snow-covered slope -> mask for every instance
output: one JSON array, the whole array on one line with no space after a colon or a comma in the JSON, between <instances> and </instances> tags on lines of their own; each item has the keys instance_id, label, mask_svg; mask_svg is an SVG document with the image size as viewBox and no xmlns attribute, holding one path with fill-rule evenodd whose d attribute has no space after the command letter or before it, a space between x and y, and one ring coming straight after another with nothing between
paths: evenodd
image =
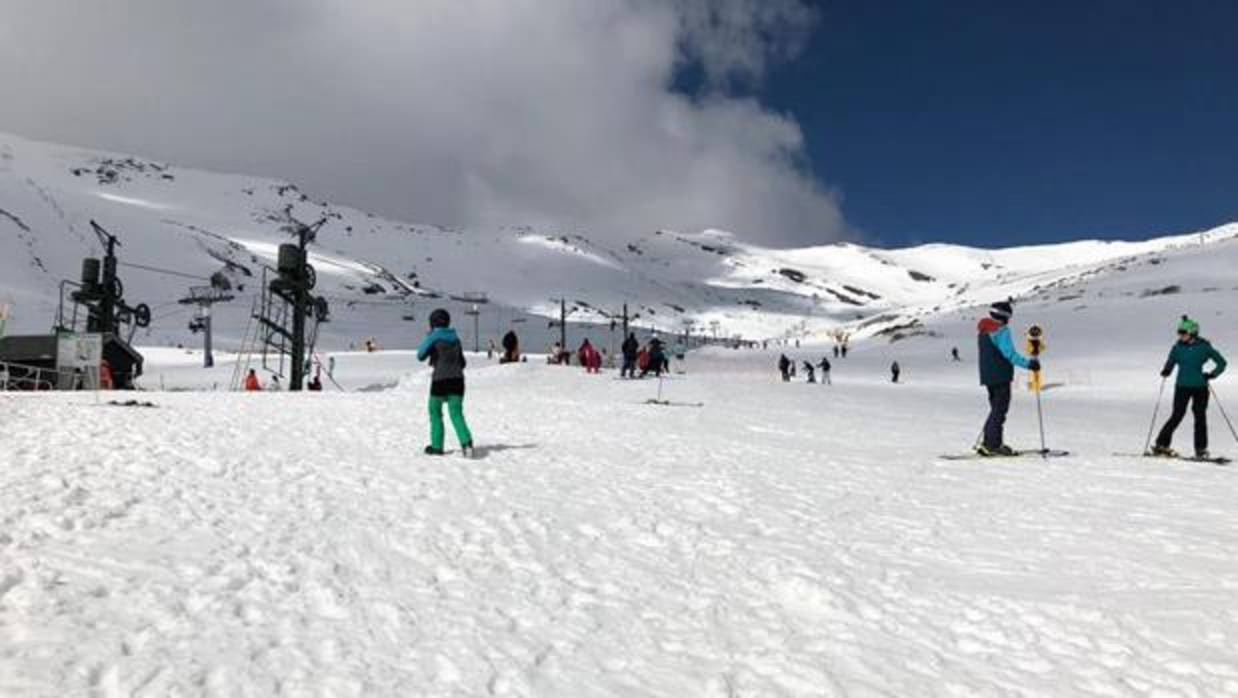
<instances>
[{"instance_id":1,"label":"snow-covered slope","mask_svg":"<svg viewBox=\"0 0 1238 698\"><path fill-rule=\"evenodd\" d=\"M482 309L482 342L505 331L514 318L557 314L557 298L567 298L574 322L602 321L628 303L639 325L681 332L685 320L694 321L698 333L755 338L817 333L844 323L872 332L923 317L1100 274L1116 273L1131 260L1150 259L1171 249L1220 241L1238 236L1238 225L1205 233L1136 243L1095 242L1000 250L931 245L903 250L880 250L844 243L797 250L764 250L717 230L692 235L661 230L635 234L629 242L607 243L590 239L587 233L514 227L466 231L397 222L315 200L286 182L189 170L139 158L38 143L0 133L0 299L14 306L10 331L42 331L51 325L61 279L76 279L82 257L99 252L88 222L93 218L120 237L122 262L148 268L122 267L128 299L155 307L155 323L138 343L191 342L186 326L191 310L174 302L214 273L225 269L242 290L236 302L216 308L216 326L222 347L235 346L249 315L263 265L273 265L277 245L288 240L293 223L326 220L311 253L319 274L319 291L333 302L333 321L322 338L329 349L376 335L386 346L408 346L421 328L408 326L432 303L463 311L457 297L484 291L493 301ZM545 335L544 323L528 322L525 331Z\"/></svg>"},{"instance_id":2,"label":"snow-covered slope","mask_svg":"<svg viewBox=\"0 0 1238 698\"><path fill-rule=\"evenodd\" d=\"M688 354L687 370L661 385L533 363L501 366L470 355L467 410L481 458L424 458L426 373L407 352L335 353L337 378L324 393L227 394L234 355L205 372L193 352L149 347L142 409L107 405L109 394L1 394L6 422L0 445L0 694L24 696L166 695L515 696L1238 696L1238 570L1233 468L1112 455L1143 449L1177 315L1190 313L1224 354L1238 354L1238 240L1233 227L1176 239L987 251L936 245L891 252L843 244L808 250L763 251L719 233L649 235L619 250L529 229L463 233L392 223L309 201L275 183L132 164L99 171L98 156L7 139L0 184L3 289L23 326L42 328L41 307L93 242L85 221L95 217L124 236L126 260L205 276L231 261L238 281L281 240L282 205L306 217L335 211L315 256L331 295L342 299L336 341L400 327L415 293L486 289L516 307L545 308L551 278L596 307L627 298L677 322L680 313L768 332L799 331L801 341L758 350L712 347ZM974 364L976 303L1017 295L1016 333L1035 321L1047 329L1042 408L1047 445L1073 452L1056 460L946 461L937 455L967 451L988 410ZM773 367L780 352L815 362L829 349L824 329L844 320L860 332L848 359L834 361L833 385L780 382ZM1038 404L1019 379L1006 437L1015 447L1039 446ZM191 280L131 270L126 279L135 299L173 293ZM1236 413L1235 368L1214 382L1214 404ZM1234 456L1238 448L1214 406L1210 448ZM904 368L898 386L887 378L892 360ZM646 405L659 390L677 406ZM1185 423L1175 445L1190 447Z\"/></svg>"}]
</instances>

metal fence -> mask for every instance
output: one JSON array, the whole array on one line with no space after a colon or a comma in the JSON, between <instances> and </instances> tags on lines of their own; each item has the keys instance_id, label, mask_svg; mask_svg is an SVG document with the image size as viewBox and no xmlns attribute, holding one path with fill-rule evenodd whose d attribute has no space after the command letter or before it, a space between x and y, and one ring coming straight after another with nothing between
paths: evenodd
<instances>
[{"instance_id":1,"label":"metal fence","mask_svg":"<svg viewBox=\"0 0 1238 698\"><path fill-rule=\"evenodd\" d=\"M12 391L95 390L100 389L100 378L98 370L56 369L0 361L0 391Z\"/></svg>"}]
</instances>

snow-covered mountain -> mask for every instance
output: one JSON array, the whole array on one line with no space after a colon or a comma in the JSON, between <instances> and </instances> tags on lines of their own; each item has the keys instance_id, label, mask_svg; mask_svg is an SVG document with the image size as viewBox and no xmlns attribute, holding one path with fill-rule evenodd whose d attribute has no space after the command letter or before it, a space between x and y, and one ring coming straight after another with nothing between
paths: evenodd
<instances>
[{"instance_id":1,"label":"snow-covered mountain","mask_svg":"<svg viewBox=\"0 0 1238 698\"><path fill-rule=\"evenodd\" d=\"M587 232L516 227L469 231L394 221L315 199L288 182L185 169L136 157L43 144L0 133L0 300L13 307L8 331L45 331L53 322L61 279L76 279L82 258L100 252L89 222L94 219L121 238L121 268L128 300L152 305L155 323L136 338L144 344L192 341L187 326L192 310L175 302L214 273L225 271L239 292L235 302L215 308L216 331L223 346L239 342L260 284L262 266L274 266L278 245L289 240L296 224L326 220L310 253L319 278L317 290L332 302L332 323L323 329L322 344L340 346L374 335L387 346L408 346L422 327L410 327L433 303L462 311L470 294L488 294L480 319L483 342L505 330L514 319L557 315L559 298L567 299L573 322L605 322L627 302L639 325L677 332L692 322L697 333L758 338L817 335L844 324L862 335L911 329L928 318L1007 296L1045 295L1052 289L1154 263L1172 250L1220 243L1238 237L1238 224L1198 234L1131 243L1095 241L995 250L936 244L892 251L845 243L779 251L748 244L725 232L649 231L618 244L591 239ZM529 322L529 332L545 333L542 322Z\"/></svg>"}]
</instances>

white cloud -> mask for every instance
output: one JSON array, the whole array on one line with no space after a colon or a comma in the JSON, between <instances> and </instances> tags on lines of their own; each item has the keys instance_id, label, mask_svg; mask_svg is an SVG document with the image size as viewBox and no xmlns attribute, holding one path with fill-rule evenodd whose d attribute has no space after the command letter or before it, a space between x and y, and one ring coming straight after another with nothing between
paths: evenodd
<instances>
[{"instance_id":1,"label":"white cloud","mask_svg":"<svg viewBox=\"0 0 1238 698\"><path fill-rule=\"evenodd\" d=\"M773 113L735 89L760 79L770 64L796 50L815 18L803 0L232 0L0 0L9 38L0 45L0 128L35 137L148 155L186 165L288 178L320 195L410 221L476 225L519 223L563 225L621 236L659 228L728 228L768 243L818 242L839 235L844 227L835 198L803 168L804 137L793 117ZM676 68L686 60L699 61L714 90L691 98L670 89Z\"/></svg>"}]
</instances>

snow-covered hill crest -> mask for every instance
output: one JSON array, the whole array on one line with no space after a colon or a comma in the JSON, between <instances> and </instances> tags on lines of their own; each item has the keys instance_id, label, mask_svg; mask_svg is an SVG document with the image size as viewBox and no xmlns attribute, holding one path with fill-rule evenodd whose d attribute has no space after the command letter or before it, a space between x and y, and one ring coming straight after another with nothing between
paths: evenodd
<instances>
[{"instance_id":1,"label":"snow-covered hill crest","mask_svg":"<svg viewBox=\"0 0 1238 698\"><path fill-rule=\"evenodd\" d=\"M54 315L61 280L76 278L82 258L99 252L88 222L94 219L121 237L121 262L140 266L123 269L128 297L155 307L155 321L143 343L188 341L188 309L175 303L190 287L221 271L231 277L241 297L216 311L216 325L224 345L241 335L264 265L273 265L278 245L288 240L296 225L326 219L310 254L319 274L319 289L333 304L334 323L323 331L323 342L336 345L373 335L391 346L409 343L409 322L420 317L427 301L463 310L471 294L486 293L483 336L494 336L518 317L555 315L559 298L567 299L574 321L605 322L627 304L640 325L678 332L690 324L700 333L761 338L792 334L810 336L844 324L866 333L886 331L932 315L952 312L1000 297L1034 295L1099 274L1112 274L1145 264L1179 248L1222 243L1238 235L1235 224L1199 234L1132 243L1091 241L990 251L941 244L889 251L847 243L778 251L750 245L725 232L682 233L656 230L617 244L595 240L585 233L515 226L469 231L399 222L316 200L289 182L196 171L134 157L39 143L0 133L0 299L14 307L9 331L45 331Z\"/></svg>"}]
</instances>

